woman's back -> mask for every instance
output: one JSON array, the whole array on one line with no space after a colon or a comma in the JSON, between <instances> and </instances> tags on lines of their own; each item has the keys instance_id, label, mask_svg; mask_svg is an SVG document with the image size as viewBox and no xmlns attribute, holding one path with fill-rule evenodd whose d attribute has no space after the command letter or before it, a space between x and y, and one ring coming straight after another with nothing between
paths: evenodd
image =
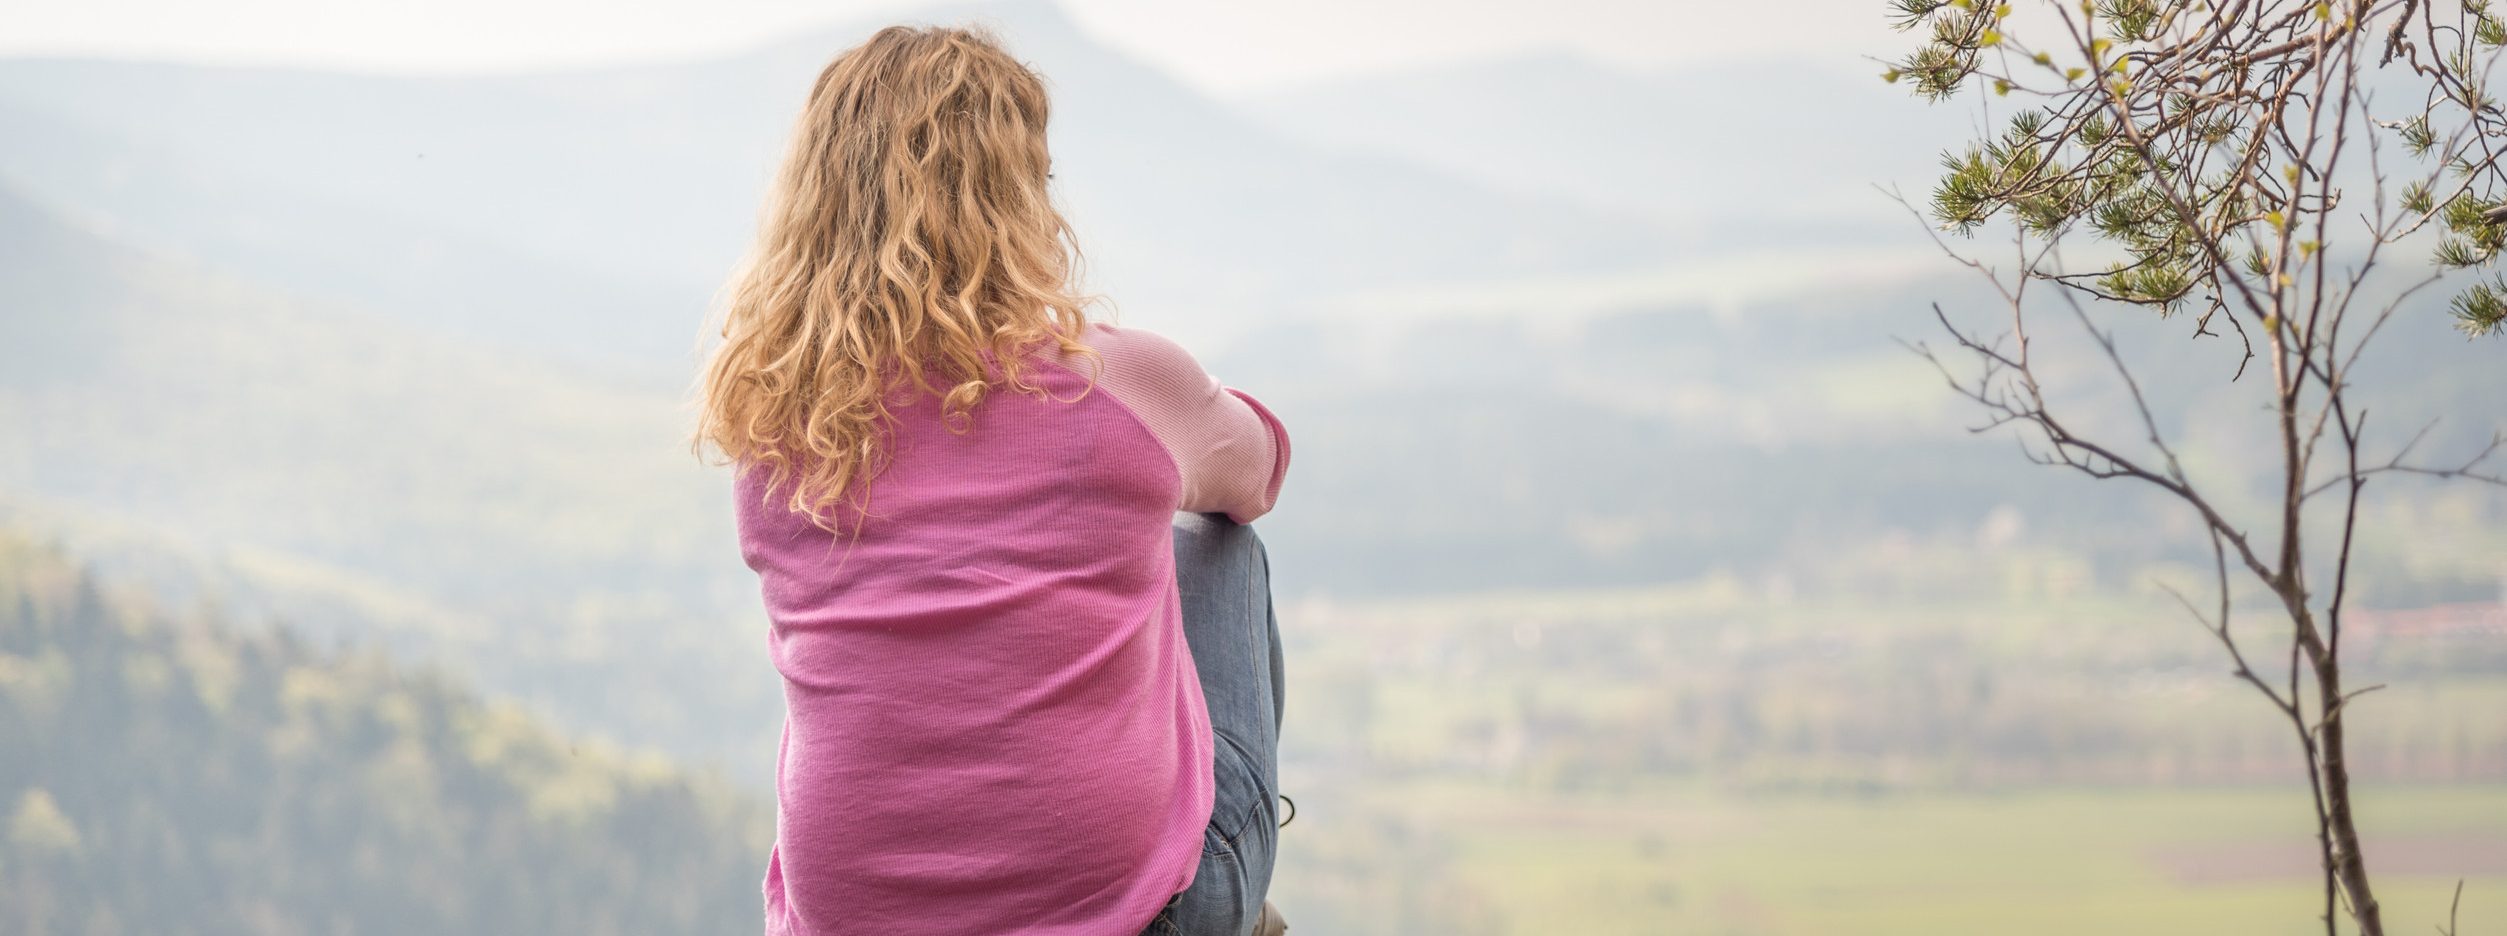
<instances>
[{"instance_id":1,"label":"woman's back","mask_svg":"<svg viewBox=\"0 0 2507 936\"><path fill-rule=\"evenodd\" d=\"M929 393L899 397L884 466L833 525L793 511L767 471L743 471L738 488L742 552L761 578L789 709L778 767L779 837L766 884L770 923L792 933L1118 933L1136 929L1191 880L1211 810L1211 727L1179 616L1170 522L1176 511L1225 512L1244 522L1270 509L1289 456L1285 432L1257 403L1219 386L1178 346L1144 332L1090 325L1081 337L1095 357L1042 347L1029 379L1043 395L998 391L957 421Z\"/></svg>"}]
</instances>

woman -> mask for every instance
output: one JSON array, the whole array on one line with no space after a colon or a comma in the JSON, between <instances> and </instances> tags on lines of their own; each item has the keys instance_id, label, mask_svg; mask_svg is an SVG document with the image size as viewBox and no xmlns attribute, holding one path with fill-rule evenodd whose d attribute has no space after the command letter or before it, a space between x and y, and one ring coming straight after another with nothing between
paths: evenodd
<instances>
[{"instance_id":1,"label":"woman","mask_svg":"<svg viewBox=\"0 0 2507 936\"><path fill-rule=\"evenodd\" d=\"M1276 932L1265 899L1272 863L1279 658L1263 553L1246 524L1273 507L1290 455L1285 430L1258 402L1214 382L1181 347L1149 333L1090 323L1072 282L1075 248L1050 195L1044 85L987 36L965 30L889 28L829 63L811 90L752 257L732 287L722 343L704 378L700 436L736 466L741 550L760 578L788 708L778 765L778 837L764 879L768 934L1083 934Z\"/></svg>"}]
</instances>

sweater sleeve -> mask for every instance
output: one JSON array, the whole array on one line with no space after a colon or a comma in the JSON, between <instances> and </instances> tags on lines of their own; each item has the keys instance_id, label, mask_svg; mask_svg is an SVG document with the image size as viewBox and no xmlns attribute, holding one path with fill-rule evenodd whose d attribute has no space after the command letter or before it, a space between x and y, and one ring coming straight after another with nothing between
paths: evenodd
<instances>
[{"instance_id":1,"label":"sweater sleeve","mask_svg":"<svg viewBox=\"0 0 2507 936\"><path fill-rule=\"evenodd\" d=\"M1131 409L1171 455L1181 480L1180 511L1224 513L1237 523L1248 523L1272 509L1284 480L1291 450L1285 428L1267 408L1245 392L1224 386L1177 343L1146 331L1096 326L1093 342L1101 364L1098 387Z\"/></svg>"}]
</instances>

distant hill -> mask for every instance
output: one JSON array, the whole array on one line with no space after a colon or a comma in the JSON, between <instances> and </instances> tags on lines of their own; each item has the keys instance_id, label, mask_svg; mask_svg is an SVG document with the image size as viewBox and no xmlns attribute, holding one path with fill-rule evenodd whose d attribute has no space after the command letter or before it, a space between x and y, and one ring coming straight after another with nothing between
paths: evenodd
<instances>
[{"instance_id":1,"label":"distant hill","mask_svg":"<svg viewBox=\"0 0 2507 936\"><path fill-rule=\"evenodd\" d=\"M678 398L445 337L358 310L298 297L192 264L133 250L51 217L0 187L0 439L0 498L52 516L41 527L74 532L76 550L181 591L258 604L254 615L353 624L354 637L457 666L489 687L545 706L571 728L588 727L706 758L746 763L769 753L780 701L748 608L755 594L731 540L728 481L689 452ZM693 707L647 689L697 685L715 704Z\"/></svg>"},{"instance_id":2,"label":"distant hill","mask_svg":"<svg viewBox=\"0 0 2507 936\"><path fill-rule=\"evenodd\" d=\"M1689 235L1708 234L1720 246L1803 246L1922 240L1908 215L1873 187L1897 181L1916 205L1924 205L1939 151L1952 145L1973 122L1971 102L1929 107L1877 79L1827 62L1750 61L1652 73L1626 71L1561 52L1521 56L1345 78L1262 93L1240 103L1274 127L1309 143L1412 161L1485 184L1641 214Z\"/></svg>"},{"instance_id":3,"label":"distant hill","mask_svg":"<svg viewBox=\"0 0 2507 936\"><path fill-rule=\"evenodd\" d=\"M863 21L726 58L684 64L490 77L432 78L78 60L0 60L0 180L12 179L56 210L103 223L133 244L199 257L245 275L380 311L428 329L576 358L683 368L710 296L744 249L771 170L816 69L881 24ZM1386 158L1299 146L1086 37L1051 3L1019 0L918 12L916 20L989 22L1054 84L1058 183L1092 261L1093 283L1145 324L1213 331L1352 288L1485 277L1629 270L1673 255L1680 244L1638 216L1505 192Z\"/></svg>"},{"instance_id":4,"label":"distant hill","mask_svg":"<svg viewBox=\"0 0 2507 936\"><path fill-rule=\"evenodd\" d=\"M711 934L755 929L769 812L709 781L603 747L573 744L510 707L486 705L454 681L358 655L319 653L287 634L239 635L215 619L153 611L47 551L0 532L0 930L30 936L105 933L261 936L310 933L433 936L452 933Z\"/></svg>"},{"instance_id":5,"label":"distant hill","mask_svg":"<svg viewBox=\"0 0 2507 936\"><path fill-rule=\"evenodd\" d=\"M1721 570L1795 576L1838 567L1847 552L1918 540L1978 549L1970 535L2007 510L2095 568L2107 588L2146 587L2150 564L2201 559L2196 537L2152 534L2183 522L2182 505L2131 484L2103 483L2027 463L2013 433L1968 434L1984 420L1899 340L1944 345L1931 303L1989 336L2007 331L2007 310L1972 276L1824 284L1808 269L1798 290L1718 304L1635 300L1588 314L1561 317L1537 288L1478 312L1287 322L1264 328L1215 361L1216 372L1263 392L1298 440L1298 463L1276 519L1266 520L1279 579L1338 596L1680 580ZM2507 375L2498 341L2467 342L2449 326L2442 293L2424 290L2398 314L2356 372L2359 399L2379 414L2371 458L2390 452L2434 420L2416 455L2434 462L2468 457L2507 425ZM2166 321L2139 309L2096 309L2097 324L2115 331L2191 471L2245 502L2279 467L2268 421L2256 418L2269 378L2256 371L2237 381L2235 339L2193 339L2190 319ZM2507 505L2495 487L2451 488L2397 477L2378 480L2372 498L2366 600L2398 607L2494 595L2501 570L2481 552L2507 543L2480 530ZM2034 335L2051 394L2085 431L2134 447L2146 438L2122 383L2052 299L2041 296Z\"/></svg>"},{"instance_id":6,"label":"distant hill","mask_svg":"<svg viewBox=\"0 0 2507 936\"><path fill-rule=\"evenodd\" d=\"M1620 69L1568 53L1522 55L1353 76L1258 93L1234 102L1272 128L1310 145L1403 160L1487 185L1646 217L1713 250L1925 242L1917 221L1880 190L1894 185L1918 208L1926 206L1943 151L1960 149L1983 129L1999 130L2023 99L1982 99L1974 92L1930 104L1881 79L1882 65L1849 59L1760 59L1650 71ZM2413 100L2398 70L2368 76L2383 101ZM2367 189L2364 175L2348 182Z\"/></svg>"}]
</instances>

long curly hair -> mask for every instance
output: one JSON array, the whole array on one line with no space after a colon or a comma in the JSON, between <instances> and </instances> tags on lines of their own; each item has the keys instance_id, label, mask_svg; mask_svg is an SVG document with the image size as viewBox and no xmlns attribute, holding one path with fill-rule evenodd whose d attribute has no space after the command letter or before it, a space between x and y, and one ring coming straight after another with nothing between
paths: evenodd
<instances>
[{"instance_id":1,"label":"long curly hair","mask_svg":"<svg viewBox=\"0 0 2507 936\"><path fill-rule=\"evenodd\" d=\"M831 60L815 82L768 202L755 247L729 285L719 347L703 374L697 446L712 445L741 471L768 471L766 491L833 532L835 508L884 468L893 407L905 391L937 395L950 430L964 433L972 411L995 386L1042 395L1029 378L1031 352L1050 342L1067 354L1092 355L1079 341L1089 302L1073 285L1080 254L1070 228L1051 200L1047 94L1042 80L982 30L891 26Z\"/></svg>"}]
</instances>

